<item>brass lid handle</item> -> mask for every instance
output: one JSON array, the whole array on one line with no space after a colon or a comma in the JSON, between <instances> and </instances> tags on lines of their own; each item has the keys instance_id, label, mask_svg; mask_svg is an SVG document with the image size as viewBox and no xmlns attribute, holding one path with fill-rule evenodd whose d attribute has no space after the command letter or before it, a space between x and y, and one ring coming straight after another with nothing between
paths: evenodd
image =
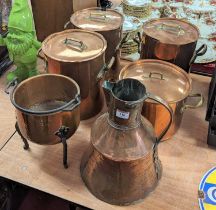
<instances>
[{"instance_id":1,"label":"brass lid handle","mask_svg":"<svg viewBox=\"0 0 216 210\"><path fill-rule=\"evenodd\" d=\"M80 40L72 38L66 38L64 41L64 43L67 47L72 48L72 49L77 51L82 52L86 49L86 45Z\"/></svg>"},{"instance_id":2,"label":"brass lid handle","mask_svg":"<svg viewBox=\"0 0 216 210\"><path fill-rule=\"evenodd\" d=\"M89 19L96 21L106 21L107 20L107 16L106 15L101 13L91 12L89 16Z\"/></svg>"},{"instance_id":3,"label":"brass lid handle","mask_svg":"<svg viewBox=\"0 0 216 210\"><path fill-rule=\"evenodd\" d=\"M156 26L157 31L158 30L162 30L167 32L170 33L177 35L177 36L184 35L185 33L184 29L179 25L167 24L168 23L163 23L161 24Z\"/></svg>"}]
</instances>

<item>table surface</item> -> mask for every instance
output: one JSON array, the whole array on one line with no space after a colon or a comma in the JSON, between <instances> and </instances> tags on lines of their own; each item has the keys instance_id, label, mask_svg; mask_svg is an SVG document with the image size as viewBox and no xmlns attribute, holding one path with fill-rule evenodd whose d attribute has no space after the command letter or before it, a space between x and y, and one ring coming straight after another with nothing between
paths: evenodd
<instances>
[{"instance_id":1,"label":"table surface","mask_svg":"<svg viewBox=\"0 0 216 210\"><path fill-rule=\"evenodd\" d=\"M216 152L214 148L211 148L206 144L208 123L204 120L206 111L206 102L204 107L185 111L181 127L175 136L170 140L164 142L159 145L159 156L163 165L163 174L158 186L151 194L140 203L132 206L122 207L110 205L99 200L90 193L82 181L79 170L80 160L88 145L90 134L90 129L92 124L96 118L81 122L80 126L74 136L68 142L68 151L69 169L64 169L62 163L62 144L51 146L43 146L30 143L30 151L25 151L20 136L16 133L0 151L0 176L4 177L43 191L67 200L74 202L93 209L105 210L124 209L156 210L161 209L171 210L180 209L189 210L198 209L198 199L197 195L199 182L206 171L215 166ZM11 135L14 131L14 114L11 108L9 97L3 94L3 78L0 81L0 102L3 102L0 107L1 121L1 127L5 132L1 135L1 139ZM191 75L193 80L193 92L202 92L207 101L207 95L210 78L196 75Z\"/></svg>"}]
</instances>

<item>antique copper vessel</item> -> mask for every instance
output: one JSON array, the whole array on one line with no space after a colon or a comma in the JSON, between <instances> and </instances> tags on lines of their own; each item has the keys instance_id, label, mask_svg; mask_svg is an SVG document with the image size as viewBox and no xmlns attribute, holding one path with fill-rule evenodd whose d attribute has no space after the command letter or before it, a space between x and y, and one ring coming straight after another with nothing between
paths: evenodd
<instances>
[{"instance_id":1,"label":"antique copper vessel","mask_svg":"<svg viewBox=\"0 0 216 210\"><path fill-rule=\"evenodd\" d=\"M129 205L142 199L155 188L161 176L161 164L157 152L158 144L169 128L172 121L172 111L168 104L158 97L146 92L145 86L137 80L131 79L126 79L113 83L106 81L102 84L107 94L110 94L109 111L97 119L92 128L91 133L91 140L88 150L84 154L81 163L81 175L83 180L90 191L98 198L109 203L119 205ZM148 97L164 105L170 116L169 121L165 128L157 138L154 133L152 125L146 119L141 116L141 112L143 103Z\"/></svg>"},{"instance_id":2,"label":"antique copper vessel","mask_svg":"<svg viewBox=\"0 0 216 210\"><path fill-rule=\"evenodd\" d=\"M144 59L146 60L141 60L129 64L122 69L118 79L131 78L137 79L145 85L148 91L152 92L154 94L159 96L168 102L173 111L173 121L171 127L163 138L164 141L170 138L176 133L179 128L181 124L182 118L185 111L190 108L197 108L203 105L204 100L202 94L198 93L192 94L192 81L189 75L184 70L177 66L171 63L159 60L153 59ZM167 124L169 120L169 115L166 110L162 105L150 100L145 100L144 105L142 111L142 115L148 119L152 124L155 130L156 135L160 134ZM187 100L194 98L198 99L196 103L190 104Z\"/></svg>"},{"instance_id":3,"label":"antique copper vessel","mask_svg":"<svg viewBox=\"0 0 216 210\"><path fill-rule=\"evenodd\" d=\"M69 78L62 75L48 74L44 74L37 76L28 79L22 82L15 88L11 94L11 103L15 106L16 110L16 117L19 129L21 133L24 138L38 144L45 145L50 145L60 143L61 139L55 133L63 126L68 128L66 139L72 136L78 128L80 120L80 92L79 87L75 81Z\"/></svg>"},{"instance_id":4,"label":"antique copper vessel","mask_svg":"<svg viewBox=\"0 0 216 210\"><path fill-rule=\"evenodd\" d=\"M82 10L76 12L72 15L70 20L73 26L76 28L93 31L100 33L106 39L107 43L107 47L105 55L105 59L106 63L109 63L113 56L114 58L115 56L115 61L112 67L107 74L110 74L106 77L108 77L112 80L117 80L120 69L120 65L119 44L122 39L122 30L124 19L123 15L117 11L110 9L103 10L102 8L95 7Z\"/></svg>"},{"instance_id":5,"label":"antique copper vessel","mask_svg":"<svg viewBox=\"0 0 216 210\"><path fill-rule=\"evenodd\" d=\"M80 87L81 97L81 120L87 119L94 116L100 112L103 106L103 98L100 89L99 81L98 77L105 68L105 52L107 45L106 41L103 36L95 32L87 31L76 29L71 29L50 35L42 44L42 50L46 57L48 65L48 72L50 73L61 74L69 77L73 79L77 82Z\"/></svg>"},{"instance_id":6,"label":"antique copper vessel","mask_svg":"<svg viewBox=\"0 0 216 210\"><path fill-rule=\"evenodd\" d=\"M143 26L143 36L141 42L141 59L158 59L170 62L177 65L189 73L190 65L195 62L197 56L200 56L205 54L207 50L207 45L203 44L199 49L195 51L197 41L200 35L198 28L194 25L186 21L178 19L172 18L162 18L158 19L154 19L146 22Z\"/></svg>"}]
</instances>

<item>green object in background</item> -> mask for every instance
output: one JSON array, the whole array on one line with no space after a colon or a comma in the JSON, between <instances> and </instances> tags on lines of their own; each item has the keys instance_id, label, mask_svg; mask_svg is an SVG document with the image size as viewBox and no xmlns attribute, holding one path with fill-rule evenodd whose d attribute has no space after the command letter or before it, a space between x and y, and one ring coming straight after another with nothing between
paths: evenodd
<instances>
[{"instance_id":1,"label":"green object in background","mask_svg":"<svg viewBox=\"0 0 216 210\"><path fill-rule=\"evenodd\" d=\"M15 0L10 13L8 24L8 35L4 38L0 36L0 46L6 46L9 52L10 59L12 60L17 68L12 72L8 73L7 78L8 82L12 81L16 76L19 82L23 81L29 77L34 76L38 74L37 67L37 51L41 46L41 42L37 41L35 28L34 25L32 12L28 4L28 0Z\"/></svg>"}]
</instances>

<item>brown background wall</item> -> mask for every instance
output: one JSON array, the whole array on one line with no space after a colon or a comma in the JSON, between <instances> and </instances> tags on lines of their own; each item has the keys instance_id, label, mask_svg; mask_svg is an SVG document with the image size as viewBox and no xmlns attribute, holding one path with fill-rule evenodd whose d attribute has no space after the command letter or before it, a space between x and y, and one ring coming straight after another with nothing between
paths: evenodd
<instances>
[{"instance_id":1,"label":"brown background wall","mask_svg":"<svg viewBox=\"0 0 216 210\"><path fill-rule=\"evenodd\" d=\"M41 42L42 41L49 35L56 32L61 31L62 31L65 23L69 20L73 10L73 5L72 0L31 0L35 24L36 29L38 38Z\"/></svg>"}]
</instances>

